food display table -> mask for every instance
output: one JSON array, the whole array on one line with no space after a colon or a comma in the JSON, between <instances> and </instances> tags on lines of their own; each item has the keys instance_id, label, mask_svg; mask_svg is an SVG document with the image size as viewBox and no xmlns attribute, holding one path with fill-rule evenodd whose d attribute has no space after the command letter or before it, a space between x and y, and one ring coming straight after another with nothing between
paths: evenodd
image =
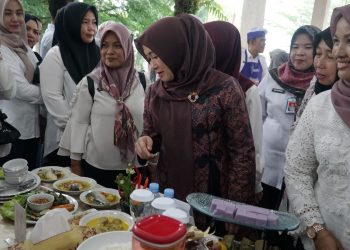
<instances>
[{"instance_id":1,"label":"food display table","mask_svg":"<svg viewBox=\"0 0 350 250\"><path fill-rule=\"evenodd\" d=\"M5 240L8 239L14 240L15 236L14 235L15 226L14 228L14 222L9 220L5 220L0 216L0 250L7 249L8 245L9 244L6 244ZM75 198L79 205L78 210L75 212L78 213L92 208L88 206L79 200L79 195L76 196L72 197ZM27 224L27 239L34 226L33 224ZM52 188L52 183L41 183L41 187L42 186L49 188ZM78 176L72 173L71 172L70 176ZM101 187L98 183L96 187Z\"/></svg>"}]
</instances>

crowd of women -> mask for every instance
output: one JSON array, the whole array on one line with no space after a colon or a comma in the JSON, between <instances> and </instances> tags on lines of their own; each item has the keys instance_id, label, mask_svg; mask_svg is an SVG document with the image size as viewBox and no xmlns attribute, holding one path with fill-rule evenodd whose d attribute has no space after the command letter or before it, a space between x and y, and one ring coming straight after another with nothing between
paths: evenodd
<instances>
[{"instance_id":1,"label":"crowd of women","mask_svg":"<svg viewBox=\"0 0 350 250\"><path fill-rule=\"evenodd\" d=\"M123 24L110 22L98 29L98 11L94 6L77 2L50 6L53 22L47 31L52 35L43 39L45 53L35 54L32 49L39 40L41 23L38 18L25 14L20 0L5 0L0 2L0 110L7 115L6 121L14 126L21 134L18 140L0 147L1 163L14 158L26 158L30 169L37 168L43 155L45 165L70 166L73 173L94 178L105 187L116 187L115 177L126 169L130 163L143 168L152 181L158 182L161 188L174 187L177 198L184 200L189 193L202 192L245 203L278 210L286 189L291 210L302 222L295 235L301 239L305 249L350 249L349 185L350 159L350 48L349 44L350 22L350 4L334 9L329 28L322 31L311 25L300 26L292 36L288 61L280 65L275 63L258 86L239 73L241 53L240 34L234 25L220 20L203 24L196 17L185 14L160 19L150 26L134 42L132 33ZM157 79L145 92L135 66L134 45L157 75ZM236 232L243 229L232 225L217 223L217 232ZM207 218L196 214L196 224L203 229L212 222ZM99 36L99 47L94 39Z\"/></svg>"}]
</instances>

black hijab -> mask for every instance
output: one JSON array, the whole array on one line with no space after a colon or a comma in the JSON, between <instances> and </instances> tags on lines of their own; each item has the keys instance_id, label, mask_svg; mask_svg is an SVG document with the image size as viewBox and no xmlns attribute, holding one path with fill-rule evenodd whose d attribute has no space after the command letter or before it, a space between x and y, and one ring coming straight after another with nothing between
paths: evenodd
<instances>
[{"instance_id":1,"label":"black hijab","mask_svg":"<svg viewBox=\"0 0 350 250\"><path fill-rule=\"evenodd\" d=\"M53 46L58 44L62 58L64 64L75 83L78 84L82 78L93 70L99 61L100 58L98 46L96 45L95 40L88 44L84 43L81 38L80 33L82 21L85 15L89 10L93 12L97 23L98 19L97 11L95 7L85 3L75 2L67 5L58 11L55 21L55 31L53 41Z\"/></svg>"},{"instance_id":2,"label":"black hijab","mask_svg":"<svg viewBox=\"0 0 350 250\"><path fill-rule=\"evenodd\" d=\"M316 50L321 41L324 41L329 48L332 49L333 47L333 43L332 36L330 31L330 27L328 27L328 28L319 33L315 35L314 42L314 57L316 54ZM331 89L333 85L324 85L322 84L317 80L315 84L315 90L314 90L316 95L324 91ZM334 82L338 81L339 79L338 74L336 74L336 78Z\"/></svg>"}]
</instances>

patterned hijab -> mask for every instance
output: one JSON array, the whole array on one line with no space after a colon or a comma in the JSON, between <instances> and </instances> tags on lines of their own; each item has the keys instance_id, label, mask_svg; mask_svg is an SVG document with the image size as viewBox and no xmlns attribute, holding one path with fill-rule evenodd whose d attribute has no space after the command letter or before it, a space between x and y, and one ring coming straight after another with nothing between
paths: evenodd
<instances>
[{"instance_id":1,"label":"patterned hijab","mask_svg":"<svg viewBox=\"0 0 350 250\"><path fill-rule=\"evenodd\" d=\"M216 69L221 71L236 78L240 84L245 93L250 87L254 85L252 81L246 78L239 73L241 61L241 43L240 34L237 28L232 24L227 22L221 21L212 21L214 22L205 23L204 26L210 36L215 48L216 56Z\"/></svg>"},{"instance_id":2,"label":"patterned hijab","mask_svg":"<svg viewBox=\"0 0 350 250\"><path fill-rule=\"evenodd\" d=\"M291 62L290 58L289 56L289 61L281 65L278 69L278 76L281 81L288 86L292 87L306 91L310 84L310 82L314 75L314 68L311 64L310 68L304 71L300 71L296 70ZM308 35L312 43L316 34L321 30L315 26L309 25L305 25L298 28L293 34L290 47L290 52L292 49L292 47L299 35L304 34Z\"/></svg>"},{"instance_id":3,"label":"patterned hijab","mask_svg":"<svg viewBox=\"0 0 350 250\"><path fill-rule=\"evenodd\" d=\"M4 14L6 5L11 1L15 1L19 3L23 11L22 3L18 0L1 0L0 3L0 44L7 46L11 50L18 55L26 67L25 76L28 82L32 82L34 73L34 67L27 55L28 50L26 46L27 42L27 38L26 29L24 21L24 12L23 15L23 21L20 34L11 33L5 28L4 23Z\"/></svg>"},{"instance_id":4,"label":"patterned hijab","mask_svg":"<svg viewBox=\"0 0 350 250\"><path fill-rule=\"evenodd\" d=\"M124 102L126 98L128 98L132 90L133 84L135 81L136 71L134 68L134 54L132 42L132 36L126 27L121 24L111 23L105 26L101 32L101 46L103 43L107 33L114 33L121 43L124 54L125 62L118 68L108 68L101 59L100 65L89 74L94 81L100 82L104 91L105 91L116 100L116 115L114 127L114 143L119 149L123 161L128 162L132 162L135 158L135 152L134 145L138 136L136 127L134 124L133 118L128 108Z\"/></svg>"},{"instance_id":5,"label":"patterned hijab","mask_svg":"<svg viewBox=\"0 0 350 250\"><path fill-rule=\"evenodd\" d=\"M332 103L337 113L341 118L346 125L350 128L350 83L340 78L334 85L331 91L331 97ZM331 30L332 36L334 36L336 30L336 26L338 22L342 16L350 25L350 5L344 5L346 6L339 7L334 9L332 14L330 26Z\"/></svg>"},{"instance_id":6,"label":"patterned hijab","mask_svg":"<svg viewBox=\"0 0 350 250\"><path fill-rule=\"evenodd\" d=\"M55 21L55 31L53 39L53 46L58 43L63 62L74 82L78 84L82 78L93 70L96 66L99 60L99 49L94 40L88 44L84 43L81 38L80 33L82 21L85 15L88 11L92 11L94 13L97 23L98 19L97 11L95 7L84 3L76 2L74 3L70 3L58 11Z\"/></svg>"}]
</instances>

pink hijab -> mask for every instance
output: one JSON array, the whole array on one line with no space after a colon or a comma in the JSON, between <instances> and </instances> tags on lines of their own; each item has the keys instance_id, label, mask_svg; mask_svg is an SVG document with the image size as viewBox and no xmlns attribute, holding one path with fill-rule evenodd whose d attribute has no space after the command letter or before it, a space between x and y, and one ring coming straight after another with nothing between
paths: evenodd
<instances>
[{"instance_id":1,"label":"pink hijab","mask_svg":"<svg viewBox=\"0 0 350 250\"><path fill-rule=\"evenodd\" d=\"M332 103L337 113L348 127L350 127L350 83L340 78L333 86L331 93L331 97ZM334 9L332 14L330 26L331 30L332 36L334 36L336 30L336 26L338 22L342 16L350 25L350 5L344 5L346 6L339 7Z\"/></svg>"},{"instance_id":2,"label":"pink hijab","mask_svg":"<svg viewBox=\"0 0 350 250\"><path fill-rule=\"evenodd\" d=\"M18 55L23 62L26 68L25 76L28 82L32 82L34 74L34 67L27 55L28 50L26 46L27 42L27 38L26 29L24 21L24 11L23 14L23 21L20 34L10 33L6 28L4 24L4 14L6 5L11 1L17 1L23 10L23 6L20 0L1 0L0 3L0 45L4 45Z\"/></svg>"},{"instance_id":3,"label":"pink hijab","mask_svg":"<svg viewBox=\"0 0 350 250\"><path fill-rule=\"evenodd\" d=\"M102 60L99 66L92 71L89 75L95 82L100 82L102 89L110 94L116 101L116 115L114 127L114 143L119 149L123 161L128 162L134 161L135 157L135 151L134 147L137 137L137 130L130 112L124 101L130 96L134 82L135 82L136 71L134 68L134 53L132 43L132 36L126 27L121 24L115 23L111 23L106 25L101 32L101 45L103 44L106 34L110 32L116 35L120 42L124 52L125 62L118 68L110 68L104 64Z\"/></svg>"}]
</instances>

